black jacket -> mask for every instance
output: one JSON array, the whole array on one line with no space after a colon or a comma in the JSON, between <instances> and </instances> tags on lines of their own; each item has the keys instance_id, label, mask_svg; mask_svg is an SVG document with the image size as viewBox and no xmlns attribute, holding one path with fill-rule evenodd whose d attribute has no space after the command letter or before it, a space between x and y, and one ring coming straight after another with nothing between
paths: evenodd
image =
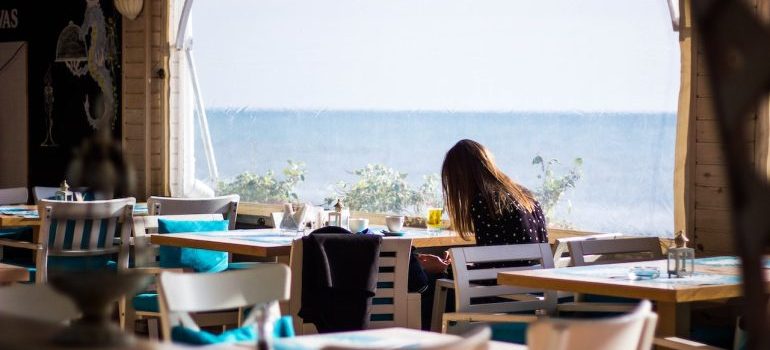
<instances>
[{"instance_id":1,"label":"black jacket","mask_svg":"<svg viewBox=\"0 0 770 350\"><path fill-rule=\"evenodd\" d=\"M303 238L302 305L298 315L306 322L314 323L320 333L366 329L368 325L371 308L371 301L376 291L380 246L382 238L376 235L340 234L330 234L312 234Z\"/></svg>"}]
</instances>

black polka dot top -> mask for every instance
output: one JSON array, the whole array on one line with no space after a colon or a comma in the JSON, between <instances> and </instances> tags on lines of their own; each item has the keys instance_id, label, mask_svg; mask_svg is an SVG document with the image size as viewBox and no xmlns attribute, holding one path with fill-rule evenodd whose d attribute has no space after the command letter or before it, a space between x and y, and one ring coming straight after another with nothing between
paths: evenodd
<instances>
[{"instance_id":1,"label":"black polka dot top","mask_svg":"<svg viewBox=\"0 0 770 350\"><path fill-rule=\"evenodd\" d=\"M512 204L505 208L502 215L490 215L488 207L479 193L471 206L471 211L475 233L476 244L480 246L537 243L548 242L546 227L546 221L539 203L535 202L533 213L528 212L524 207L520 205L509 195Z\"/></svg>"}]
</instances>

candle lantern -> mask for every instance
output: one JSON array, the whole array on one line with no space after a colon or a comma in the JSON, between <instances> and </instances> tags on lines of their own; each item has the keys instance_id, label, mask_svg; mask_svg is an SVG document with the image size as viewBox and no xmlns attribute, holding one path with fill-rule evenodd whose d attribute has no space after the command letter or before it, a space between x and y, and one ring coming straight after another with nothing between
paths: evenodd
<instances>
[{"instance_id":1,"label":"candle lantern","mask_svg":"<svg viewBox=\"0 0 770 350\"><path fill-rule=\"evenodd\" d=\"M339 198L338 199L334 206L334 210L328 214L328 226L334 226L343 227L343 216L342 214L343 206Z\"/></svg>"},{"instance_id":2,"label":"candle lantern","mask_svg":"<svg viewBox=\"0 0 770 350\"><path fill-rule=\"evenodd\" d=\"M55 200L64 201L74 201L74 196L73 192L69 191L69 186L66 181L65 179L60 185L60 189L55 192Z\"/></svg>"},{"instance_id":3,"label":"candle lantern","mask_svg":"<svg viewBox=\"0 0 770 350\"><path fill-rule=\"evenodd\" d=\"M683 231L676 232L675 241L675 247L670 247L667 256L667 267L669 278L673 276L678 278L691 276L694 271L694 261L695 249L686 247L689 240Z\"/></svg>"}]
</instances>

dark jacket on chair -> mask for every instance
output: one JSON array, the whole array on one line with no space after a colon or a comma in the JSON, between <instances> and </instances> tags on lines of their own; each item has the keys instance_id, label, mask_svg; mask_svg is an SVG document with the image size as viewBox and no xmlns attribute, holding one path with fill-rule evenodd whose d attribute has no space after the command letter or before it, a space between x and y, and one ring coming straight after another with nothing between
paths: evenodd
<instances>
[{"instance_id":1,"label":"dark jacket on chair","mask_svg":"<svg viewBox=\"0 0 770 350\"><path fill-rule=\"evenodd\" d=\"M375 294L378 274L378 261L382 237L376 235L340 234L312 234L303 238L302 305L298 315L306 322L314 323L320 333L366 329L369 322L372 298Z\"/></svg>"}]
</instances>

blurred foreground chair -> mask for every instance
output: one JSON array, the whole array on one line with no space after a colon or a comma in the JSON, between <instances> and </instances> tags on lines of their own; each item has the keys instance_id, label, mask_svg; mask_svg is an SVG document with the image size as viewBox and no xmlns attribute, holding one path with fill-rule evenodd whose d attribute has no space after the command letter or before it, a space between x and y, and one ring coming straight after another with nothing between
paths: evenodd
<instances>
[{"instance_id":1,"label":"blurred foreground chair","mask_svg":"<svg viewBox=\"0 0 770 350\"><path fill-rule=\"evenodd\" d=\"M0 313L34 320L61 323L70 321L80 316L80 312L72 300L68 297L56 291L48 284L19 284L0 288Z\"/></svg>"},{"instance_id":2,"label":"blurred foreground chair","mask_svg":"<svg viewBox=\"0 0 770 350\"><path fill-rule=\"evenodd\" d=\"M529 325L527 332L527 345L529 350L571 349L578 350L615 350L619 349L638 350L649 350L652 345L658 315L651 311L651 303L644 299L631 313L616 317L599 319L583 320L556 319L556 318L543 319Z\"/></svg>"},{"instance_id":3,"label":"blurred foreground chair","mask_svg":"<svg viewBox=\"0 0 770 350\"><path fill-rule=\"evenodd\" d=\"M231 271L213 274L173 273L165 272L160 275L159 282L161 322L165 339L195 344L200 344L209 340L213 342L228 341L243 341L249 330L253 332L257 317L273 317L278 311L278 301L288 300L290 293L290 272L288 267L282 264L262 264L251 269ZM202 331L192 317L192 313L232 309L237 308L252 308L243 323L245 327L225 332L218 336ZM279 322L278 327L286 326L285 335L292 335L291 322L282 317L288 322Z\"/></svg>"},{"instance_id":4,"label":"blurred foreground chair","mask_svg":"<svg viewBox=\"0 0 770 350\"><path fill-rule=\"evenodd\" d=\"M132 270L158 276L161 272L168 271L181 272L185 270L189 272L195 271L196 266L186 264L181 259L182 250L188 250L194 253L206 254L207 251L188 248L161 247L150 244L150 235L159 233L160 222L165 222L164 230L168 229L169 223L181 225L183 230L197 231L226 230L229 224L223 220L222 214L193 214L189 215L138 216L133 218L133 231L132 244L134 253ZM135 321L139 319L147 319L148 334L151 339L158 339L160 311L157 290L153 284L148 289L134 296L125 302L125 312L121 314L127 329L131 332L134 328ZM199 322L207 325L237 324L237 316L232 311L227 314L208 314L205 320L199 320ZM212 252L215 259L227 259L227 253L221 252ZM175 255L179 255L179 259L173 259ZM166 257L161 256L164 249Z\"/></svg>"},{"instance_id":5,"label":"blurred foreground chair","mask_svg":"<svg viewBox=\"0 0 770 350\"><path fill-rule=\"evenodd\" d=\"M14 247L28 249L35 252L35 266L25 266L38 283L46 282L49 268L70 271L76 271L111 268L110 259L117 254L117 269L128 269L128 248L135 198L123 198L123 199L83 202L68 202L40 200L39 211L43 221L36 242L26 242L0 238L0 246Z\"/></svg>"}]
</instances>

